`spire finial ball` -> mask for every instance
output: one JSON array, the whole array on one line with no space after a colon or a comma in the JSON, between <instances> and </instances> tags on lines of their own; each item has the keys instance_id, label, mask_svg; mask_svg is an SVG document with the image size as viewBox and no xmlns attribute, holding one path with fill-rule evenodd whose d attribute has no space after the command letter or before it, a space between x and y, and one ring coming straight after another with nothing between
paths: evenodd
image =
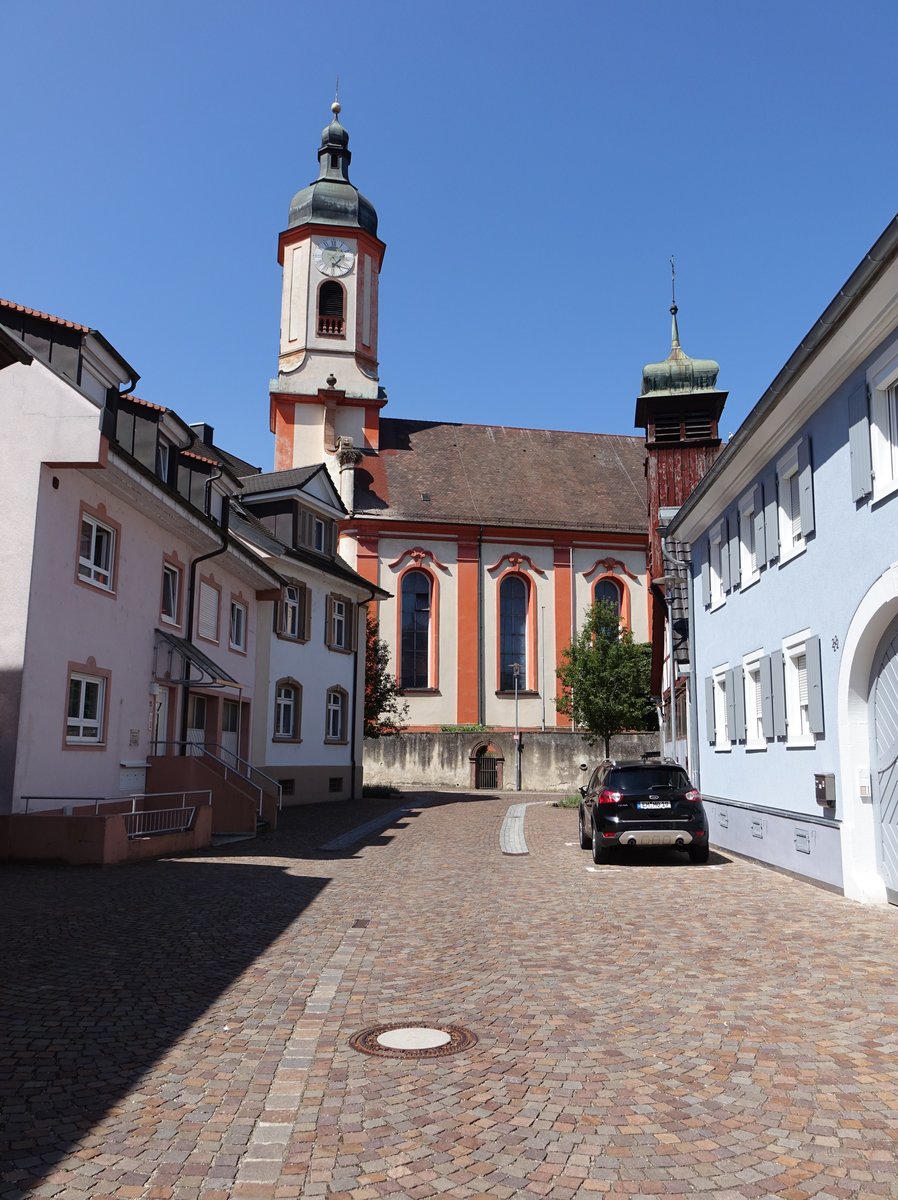
<instances>
[{"instance_id":1,"label":"spire finial ball","mask_svg":"<svg viewBox=\"0 0 898 1200\"><path fill-rule=\"evenodd\" d=\"M341 105L339 100L335 99L332 103L330 107L336 117L341 111Z\"/></svg>"}]
</instances>

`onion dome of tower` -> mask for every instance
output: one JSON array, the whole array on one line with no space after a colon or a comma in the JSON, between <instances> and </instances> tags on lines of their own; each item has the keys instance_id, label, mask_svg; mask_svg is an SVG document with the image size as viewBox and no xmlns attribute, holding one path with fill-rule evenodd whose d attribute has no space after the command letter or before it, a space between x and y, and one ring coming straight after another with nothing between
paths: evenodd
<instances>
[{"instance_id":1,"label":"onion dome of tower","mask_svg":"<svg viewBox=\"0 0 898 1200\"><path fill-rule=\"evenodd\" d=\"M672 317L672 344L670 354L663 362L648 364L644 367L641 396L688 392L715 391L720 367L716 361L704 359L693 359L684 352L680 344L677 320L678 307L674 302L670 310Z\"/></svg>"},{"instance_id":2,"label":"onion dome of tower","mask_svg":"<svg viewBox=\"0 0 898 1200\"><path fill-rule=\"evenodd\" d=\"M323 129L318 156L320 166L318 179L297 192L289 207L288 228L311 224L335 225L359 228L377 236L377 215L374 207L349 180L348 170L351 159L348 133L339 120L341 105L336 99L331 106L334 119Z\"/></svg>"}]
</instances>

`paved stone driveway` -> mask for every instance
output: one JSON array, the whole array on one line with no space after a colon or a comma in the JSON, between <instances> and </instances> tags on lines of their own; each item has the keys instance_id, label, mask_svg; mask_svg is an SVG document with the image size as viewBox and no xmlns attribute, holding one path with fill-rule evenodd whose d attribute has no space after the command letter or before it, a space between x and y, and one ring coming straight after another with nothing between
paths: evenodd
<instances>
[{"instance_id":1,"label":"paved stone driveway","mask_svg":"<svg viewBox=\"0 0 898 1200\"><path fill-rule=\"evenodd\" d=\"M739 860L716 856L707 868L652 853L597 870L575 844L576 812L534 805L526 813L527 857L500 854L499 831L513 797L442 795L357 848L323 853L315 849L397 802L292 811L278 833L212 853L119 869L12 867L0 877L3 946L0 1140L5 1159L0 1196L177 1200L258 1197L640 1197L701 1194L715 1199L898 1196L898 911L867 908ZM454 1057L409 1060L369 1057L348 1047L349 1036L367 1026L391 1022L462 1025L477 1034L477 1046Z\"/></svg>"}]
</instances>

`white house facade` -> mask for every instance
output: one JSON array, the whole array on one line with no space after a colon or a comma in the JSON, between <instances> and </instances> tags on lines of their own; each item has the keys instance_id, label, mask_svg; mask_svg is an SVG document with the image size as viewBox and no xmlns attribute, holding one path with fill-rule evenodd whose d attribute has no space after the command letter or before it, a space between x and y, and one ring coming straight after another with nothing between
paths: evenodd
<instances>
[{"instance_id":1,"label":"white house facade","mask_svg":"<svg viewBox=\"0 0 898 1200\"><path fill-rule=\"evenodd\" d=\"M690 546L692 669L691 767L709 807L714 843L809 878L863 900L898 901L898 410L898 218L886 230L808 334L706 476L665 528L672 545Z\"/></svg>"}]
</instances>

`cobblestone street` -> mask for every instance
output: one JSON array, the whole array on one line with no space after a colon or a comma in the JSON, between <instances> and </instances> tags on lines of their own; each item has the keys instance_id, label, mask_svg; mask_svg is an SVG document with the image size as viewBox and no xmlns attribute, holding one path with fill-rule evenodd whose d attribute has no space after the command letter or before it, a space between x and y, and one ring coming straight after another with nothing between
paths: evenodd
<instances>
[{"instance_id":1,"label":"cobblestone street","mask_svg":"<svg viewBox=\"0 0 898 1200\"><path fill-rule=\"evenodd\" d=\"M288 811L277 833L189 857L120 868L7 867L0 878L4 916L0 1080L3 1200L37 1197L178 1200L296 1197L629 1197L701 1195L718 1200L773 1197L794 1200L898 1196L898 911L864 906L741 860L715 853L707 867L650 851L600 868L576 845L577 813L531 802L520 822L528 854L503 854L500 834L514 796L437 794L357 844L342 835L413 798ZM370 1025L461 1026L478 1038L470 1049L437 1058L376 1057L353 1050L348 1039Z\"/></svg>"}]
</instances>

